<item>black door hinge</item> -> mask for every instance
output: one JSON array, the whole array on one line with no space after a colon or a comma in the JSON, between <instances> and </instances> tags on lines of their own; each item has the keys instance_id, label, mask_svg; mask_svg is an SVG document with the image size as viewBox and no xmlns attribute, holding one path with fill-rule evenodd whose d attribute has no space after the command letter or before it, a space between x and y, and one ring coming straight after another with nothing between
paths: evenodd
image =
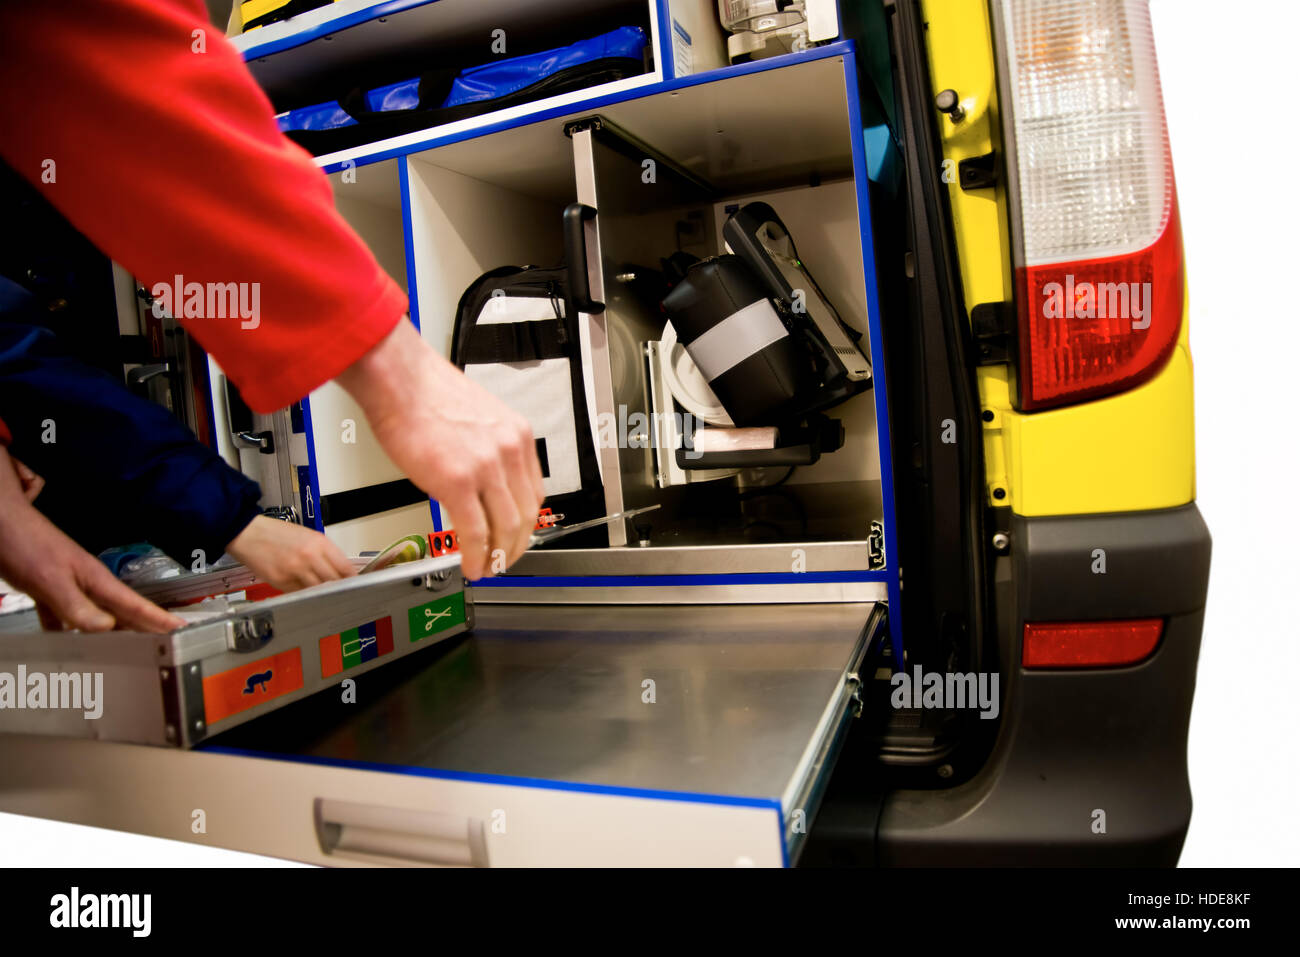
<instances>
[{"instance_id":1,"label":"black door hinge","mask_svg":"<svg viewBox=\"0 0 1300 957\"><path fill-rule=\"evenodd\" d=\"M1014 304L1006 302L990 302L976 305L971 312L971 326L979 365L1001 364L1011 361L1016 323Z\"/></svg>"},{"instance_id":2,"label":"black door hinge","mask_svg":"<svg viewBox=\"0 0 1300 957\"><path fill-rule=\"evenodd\" d=\"M998 178L996 159L996 150L989 153L961 160L958 165L960 188L967 191L997 186Z\"/></svg>"}]
</instances>

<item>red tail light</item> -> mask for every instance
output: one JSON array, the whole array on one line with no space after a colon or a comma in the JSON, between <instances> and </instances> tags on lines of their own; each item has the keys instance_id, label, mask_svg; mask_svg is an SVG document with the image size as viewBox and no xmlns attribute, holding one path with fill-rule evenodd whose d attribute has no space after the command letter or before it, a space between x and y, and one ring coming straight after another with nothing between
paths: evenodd
<instances>
[{"instance_id":1,"label":"red tail light","mask_svg":"<svg viewBox=\"0 0 1300 957\"><path fill-rule=\"evenodd\" d=\"M1044 409L1125 391L1156 375L1171 355L1181 327L1183 303L1183 260L1172 169L1147 0L1000 0L1019 206L1020 406L1026 410Z\"/></svg>"},{"instance_id":2,"label":"red tail light","mask_svg":"<svg viewBox=\"0 0 1300 957\"><path fill-rule=\"evenodd\" d=\"M1137 663L1150 655L1159 643L1163 630L1163 619L1138 619L1089 622L1025 623L1022 661L1025 668L1088 668L1121 666Z\"/></svg>"}]
</instances>

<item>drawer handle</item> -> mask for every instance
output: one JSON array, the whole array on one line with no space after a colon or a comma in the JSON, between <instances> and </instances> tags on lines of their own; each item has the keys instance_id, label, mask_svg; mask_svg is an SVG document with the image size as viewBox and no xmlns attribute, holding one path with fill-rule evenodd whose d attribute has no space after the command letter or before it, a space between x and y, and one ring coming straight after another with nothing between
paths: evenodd
<instances>
[{"instance_id":1,"label":"drawer handle","mask_svg":"<svg viewBox=\"0 0 1300 957\"><path fill-rule=\"evenodd\" d=\"M386 858L395 863L488 867L485 823L482 819L436 812L387 807L330 799L317 798L314 803L314 819L319 842L323 853L345 857Z\"/></svg>"}]
</instances>

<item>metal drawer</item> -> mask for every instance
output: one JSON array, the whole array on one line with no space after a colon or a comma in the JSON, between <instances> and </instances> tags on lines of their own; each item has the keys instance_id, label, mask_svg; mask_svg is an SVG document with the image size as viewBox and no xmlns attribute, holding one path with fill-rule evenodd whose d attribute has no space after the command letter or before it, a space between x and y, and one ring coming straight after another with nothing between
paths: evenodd
<instances>
[{"instance_id":1,"label":"metal drawer","mask_svg":"<svg viewBox=\"0 0 1300 957\"><path fill-rule=\"evenodd\" d=\"M885 627L883 608L872 603L786 605L480 606L474 633L357 678L355 704L332 692L320 693L214 737L193 751L0 734L0 809L322 863L530 865L779 865L793 862L812 821L837 743L854 709L858 667L868 645Z\"/></svg>"}]
</instances>

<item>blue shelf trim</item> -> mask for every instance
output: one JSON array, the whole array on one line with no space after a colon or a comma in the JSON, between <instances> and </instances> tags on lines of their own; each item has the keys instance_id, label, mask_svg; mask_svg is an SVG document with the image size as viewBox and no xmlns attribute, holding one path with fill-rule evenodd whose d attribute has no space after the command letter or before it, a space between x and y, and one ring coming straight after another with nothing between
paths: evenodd
<instances>
[{"instance_id":1,"label":"blue shelf trim","mask_svg":"<svg viewBox=\"0 0 1300 957\"><path fill-rule=\"evenodd\" d=\"M410 182L408 162L400 162L398 168L405 251L406 281L410 318L416 329L420 329L415 255L413 239L413 222L410 197Z\"/></svg>"},{"instance_id":2,"label":"blue shelf trim","mask_svg":"<svg viewBox=\"0 0 1300 957\"><path fill-rule=\"evenodd\" d=\"M436 769L418 766L372 762L307 755L263 752L217 745L200 745L195 749L208 753L284 761L370 771L376 771L447 780L627 797L774 810L780 819L782 813L779 799L616 786L508 775Z\"/></svg>"},{"instance_id":3,"label":"blue shelf trim","mask_svg":"<svg viewBox=\"0 0 1300 957\"><path fill-rule=\"evenodd\" d=\"M855 583L888 581L889 575L886 570L846 570L842 571L796 572L723 573L705 574L555 576L516 576L504 575L476 580L470 583L475 587L651 587L676 586L800 584L809 583Z\"/></svg>"},{"instance_id":4,"label":"blue shelf trim","mask_svg":"<svg viewBox=\"0 0 1300 957\"><path fill-rule=\"evenodd\" d=\"M399 162L399 185L404 235L407 289L410 317L417 330L421 328L419 316L419 302L413 232L413 222L411 198L409 161L404 159ZM442 527L440 510L436 500L429 498L429 505L434 532L442 532Z\"/></svg>"},{"instance_id":5,"label":"blue shelf trim","mask_svg":"<svg viewBox=\"0 0 1300 957\"><path fill-rule=\"evenodd\" d=\"M312 497L314 514L310 517L303 515L304 524L308 523L318 531L324 532L320 506L321 498L319 473L315 446L313 417L309 397L305 396L301 401L308 460L308 467L310 479L310 493Z\"/></svg>"},{"instance_id":6,"label":"blue shelf trim","mask_svg":"<svg viewBox=\"0 0 1300 957\"><path fill-rule=\"evenodd\" d=\"M673 53L669 5L669 0L657 0L657 13L659 41L659 47L656 53L661 65L661 74L666 82L675 78L675 60Z\"/></svg>"},{"instance_id":7,"label":"blue shelf trim","mask_svg":"<svg viewBox=\"0 0 1300 957\"><path fill-rule=\"evenodd\" d=\"M898 576L898 549L889 416L885 370L883 336L875 264L875 248L870 212L870 183L866 167L866 133L862 123L855 60L850 54L844 62L851 130L853 134L852 151L869 319L868 332L872 364L873 383L882 489L885 561L889 574L886 581L891 645L897 667L903 667L903 657L900 584Z\"/></svg>"}]
</instances>

